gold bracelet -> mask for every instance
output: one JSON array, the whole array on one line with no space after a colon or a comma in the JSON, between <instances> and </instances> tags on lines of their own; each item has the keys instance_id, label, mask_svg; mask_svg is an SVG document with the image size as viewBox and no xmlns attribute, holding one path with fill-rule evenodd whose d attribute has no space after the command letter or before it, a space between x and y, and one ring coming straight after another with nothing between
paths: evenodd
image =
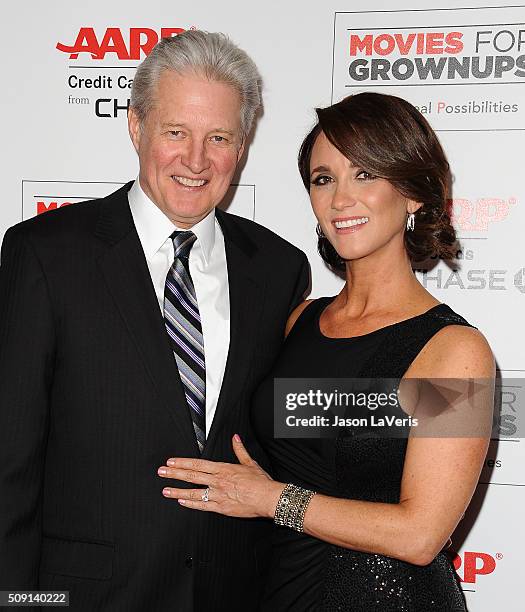
<instances>
[{"instance_id":1,"label":"gold bracelet","mask_svg":"<svg viewBox=\"0 0 525 612\"><path fill-rule=\"evenodd\" d=\"M284 487L277 504L274 516L274 522L275 524L289 527L299 532L304 532L304 518L306 510L315 493L314 491L304 489L293 484L289 483Z\"/></svg>"}]
</instances>

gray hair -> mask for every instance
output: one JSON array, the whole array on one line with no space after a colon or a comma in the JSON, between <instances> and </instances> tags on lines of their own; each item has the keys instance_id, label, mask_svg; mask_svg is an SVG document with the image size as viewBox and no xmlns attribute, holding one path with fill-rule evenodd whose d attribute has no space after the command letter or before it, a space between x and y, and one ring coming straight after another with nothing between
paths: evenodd
<instances>
[{"instance_id":1,"label":"gray hair","mask_svg":"<svg viewBox=\"0 0 525 612\"><path fill-rule=\"evenodd\" d=\"M190 72L201 74L208 79L229 84L239 92L241 100L241 131L243 137L249 132L257 110L261 104L260 88L261 78L256 65L246 52L237 47L227 36L221 33L213 33L196 30L188 30L174 37L162 39L138 67L132 84L130 106L134 109L141 125L154 104L155 92L160 76L164 70L171 70L179 74L186 74Z\"/></svg>"}]
</instances>

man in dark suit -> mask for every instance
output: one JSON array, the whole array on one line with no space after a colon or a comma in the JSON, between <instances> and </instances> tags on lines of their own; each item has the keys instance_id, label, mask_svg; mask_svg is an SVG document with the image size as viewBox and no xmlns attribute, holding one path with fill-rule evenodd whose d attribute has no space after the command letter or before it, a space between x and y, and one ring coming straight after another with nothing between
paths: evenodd
<instances>
[{"instance_id":1,"label":"man in dark suit","mask_svg":"<svg viewBox=\"0 0 525 612\"><path fill-rule=\"evenodd\" d=\"M140 177L107 197L49 212L9 229L3 242L0 274L0 590L69 590L72 611L256 610L268 558L268 523L193 512L165 499L157 469L169 456L197 457L234 462L230 437L238 432L254 457L264 466L265 458L253 435L249 418L250 396L273 362L281 345L288 313L300 302L308 281L306 256L268 230L252 222L215 209L226 194L259 102L257 71L252 61L223 35L191 32L161 42L139 68L133 87L129 120L130 134L140 159Z\"/></svg>"}]
</instances>

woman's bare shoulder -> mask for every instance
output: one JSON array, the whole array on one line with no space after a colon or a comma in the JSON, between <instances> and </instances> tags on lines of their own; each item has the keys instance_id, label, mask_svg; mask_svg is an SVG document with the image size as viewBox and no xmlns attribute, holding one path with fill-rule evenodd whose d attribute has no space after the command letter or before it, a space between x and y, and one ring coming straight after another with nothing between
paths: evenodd
<instances>
[{"instance_id":1,"label":"woman's bare shoulder","mask_svg":"<svg viewBox=\"0 0 525 612\"><path fill-rule=\"evenodd\" d=\"M459 377L493 377L495 373L495 365L493 353L488 342L483 334L477 329L462 325L448 325L436 333L417 356L407 373L410 376L454 378Z\"/></svg>"}]
</instances>

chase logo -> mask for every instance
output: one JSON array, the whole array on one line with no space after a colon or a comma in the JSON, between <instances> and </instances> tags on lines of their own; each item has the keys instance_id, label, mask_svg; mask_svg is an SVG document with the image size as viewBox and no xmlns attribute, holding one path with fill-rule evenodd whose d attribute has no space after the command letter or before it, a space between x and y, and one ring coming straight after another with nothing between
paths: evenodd
<instances>
[{"instance_id":1,"label":"chase logo","mask_svg":"<svg viewBox=\"0 0 525 612\"><path fill-rule=\"evenodd\" d=\"M525 268L521 268L514 276L514 285L521 293L525 293Z\"/></svg>"}]
</instances>

